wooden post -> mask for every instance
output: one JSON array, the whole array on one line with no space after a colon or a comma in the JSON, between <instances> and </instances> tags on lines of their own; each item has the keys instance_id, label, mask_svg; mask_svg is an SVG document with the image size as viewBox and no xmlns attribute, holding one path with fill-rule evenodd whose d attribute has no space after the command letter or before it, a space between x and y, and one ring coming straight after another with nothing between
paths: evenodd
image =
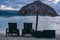
<instances>
[{"instance_id":1,"label":"wooden post","mask_svg":"<svg viewBox=\"0 0 60 40\"><path fill-rule=\"evenodd\" d=\"M38 13L36 13L36 28L35 28L37 32L38 22Z\"/></svg>"}]
</instances>

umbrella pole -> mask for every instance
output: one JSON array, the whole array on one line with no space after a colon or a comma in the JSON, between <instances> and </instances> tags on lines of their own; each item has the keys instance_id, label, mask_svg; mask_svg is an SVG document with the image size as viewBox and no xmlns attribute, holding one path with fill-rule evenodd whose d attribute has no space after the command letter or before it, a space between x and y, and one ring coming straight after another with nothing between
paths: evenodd
<instances>
[{"instance_id":1,"label":"umbrella pole","mask_svg":"<svg viewBox=\"0 0 60 40\"><path fill-rule=\"evenodd\" d=\"M38 23L38 13L36 13L36 26L35 30L37 31Z\"/></svg>"}]
</instances>

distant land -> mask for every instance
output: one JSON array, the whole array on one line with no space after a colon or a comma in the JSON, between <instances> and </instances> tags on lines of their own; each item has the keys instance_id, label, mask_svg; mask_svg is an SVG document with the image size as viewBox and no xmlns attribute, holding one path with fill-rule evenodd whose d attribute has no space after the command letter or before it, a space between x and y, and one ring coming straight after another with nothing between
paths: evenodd
<instances>
[{"instance_id":1,"label":"distant land","mask_svg":"<svg viewBox=\"0 0 60 40\"><path fill-rule=\"evenodd\" d=\"M18 14L18 11L20 10L0 10L0 17L6 17L17 16L22 16ZM26 15L28 16L35 16L35 14L31 13L29 14ZM39 14L39 16L40 16L40 15ZM59 16L60 16L60 15L59 14Z\"/></svg>"},{"instance_id":2,"label":"distant land","mask_svg":"<svg viewBox=\"0 0 60 40\"><path fill-rule=\"evenodd\" d=\"M20 10L0 10L0 17L6 17L17 16L22 16L18 14L18 11ZM29 14L26 15L28 16L35 16L35 14L31 13Z\"/></svg>"},{"instance_id":3,"label":"distant land","mask_svg":"<svg viewBox=\"0 0 60 40\"><path fill-rule=\"evenodd\" d=\"M19 10L0 10L0 16L19 16L18 11Z\"/></svg>"}]
</instances>

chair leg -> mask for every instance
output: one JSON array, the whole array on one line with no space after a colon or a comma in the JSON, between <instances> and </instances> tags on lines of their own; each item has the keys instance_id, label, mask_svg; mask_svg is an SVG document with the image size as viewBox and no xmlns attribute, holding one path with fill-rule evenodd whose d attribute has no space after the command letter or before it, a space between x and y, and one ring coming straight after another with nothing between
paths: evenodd
<instances>
[{"instance_id":1,"label":"chair leg","mask_svg":"<svg viewBox=\"0 0 60 40\"><path fill-rule=\"evenodd\" d=\"M24 29L23 28L22 31L22 37L25 33Z\"/></svg>"},{"instance_id":2,"label":"chair leg","mask_svg":"<svg viewBox=\"0 0 60 40\"><path fill-rule=\"evenodd\" d=\"M12 32L11 35L12 37Z\"/></svg>"},{"instance_id":3,"label":"chair leg","mask_svg":"<svg viewBox=\"0 0 60 40\"><path fill-rule=\"evenodd\" d=\"M6 37L9 36L9 33L6 33Z\"/></svg>"},{"instance_id":4,"label":"chair leg","mask_svg":"<svg viewBox=\"0 0 60 40\"><path fill-rule=\"evenodd\" d=\"M19 36L19 30L17 33L17 36Z\"/></svg>"},{"instance_id":5,"label":"chair leg","mask_svg":"<svg viewBox=\"0 0 60 40\"><path fill-rule=\"evenodd\" d=\"M9 36L9 33L7 33L7 36Z\"/></svg>"},{"instance_id":6,"label":"chair leg","mask_svg":"<svg viewBox=\"0 0 60 40\"><path fill-rule=\"evenodd\" d=\"M23 32L22 35L23 37Z\"/></svg>"},{"instance_id":7,"label":"chair leg","mask_svg":"<svg viewBox=\"0 0 60 40\"><path fill-rule=\"evenodd\" d=\"M16 35L17 34L18 37L19 35L19 30L18 28Z\"/></svg>"},{"instance_id":8,"label":"chair leg","mask_svg":"<svg viewBox=\"0 0 60 40\"><path fill-rule=\"evenodd\" d=\"M24 34L22 30L22 32L22 37Z\"/></svg>"},{"instance_id":9,"label":"chair leg","mask_svg":"<svg viewBox=\"0 0 60 40\"><path fill-rule=\"evenodd\" d=\"M10 33L6 32L6 37L10 35L8 34Z\"/></svg>"},{"instance_id":10,"label":"chair leg","mask_svg":"<svg viewBox=\"0 0 60 40\"><path fill-rule=\"evenodd\" d=\"M7 36L7 28L6 30L6 38Z\"/></svg>"},{"instance_id":11,"label":"chair leg","mask_svg":"<svg viewBox=\"0 0 60 40\"><path fill-rule=\"evenodd\" d=\"M6 36L7 38L7 34L6 32Z\"/></svg>"}]
</instances>

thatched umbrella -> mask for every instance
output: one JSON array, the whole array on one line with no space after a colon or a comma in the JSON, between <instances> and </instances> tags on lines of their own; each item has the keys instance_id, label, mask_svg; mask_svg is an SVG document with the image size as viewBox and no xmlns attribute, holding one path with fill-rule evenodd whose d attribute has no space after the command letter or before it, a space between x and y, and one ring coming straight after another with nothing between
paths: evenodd
<instances>
[{"instance_id":1,"label":"thatched umbrella","mask_svg":"<svg viewBox=\"0 0 60 40\"><path fill-rule=\"evenodd\" d=\"M36 29L35 29L37 32L38 20L38 14L42 16L58 16L58 15L55 10L48 5L45 4L40 1L34 1L33 3L29 4L28 4L20 9L18 13L20 14L18 15L24 15L22 16L27 15L31 13L32 13L36 15Z\"/></svg>"}]
</instances>

